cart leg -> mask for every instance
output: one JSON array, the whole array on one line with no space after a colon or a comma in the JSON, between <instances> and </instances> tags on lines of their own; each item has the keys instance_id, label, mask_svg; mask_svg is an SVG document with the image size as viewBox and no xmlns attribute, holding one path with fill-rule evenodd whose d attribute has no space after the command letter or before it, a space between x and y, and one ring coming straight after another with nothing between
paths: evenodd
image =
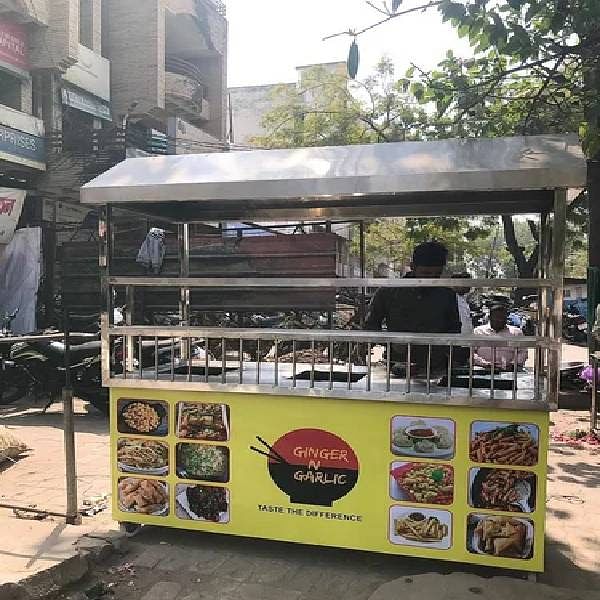
<instances>
[{"instance_id":1,"label":"cart leg","mask_svg":"<svg viewBox=\"0 0 600 600\"><path fill-rule=\"evenodd\" d=\"M119 527L121 532L127 537L133 537L139 533L142 529L142 525L140 524L128 522L119 522Z\"/></svg>"},{"instance_id":2,"label":"cart leg","mask_svg":"<svg viewBox=\"0 0 600 600\"><path fill-rule=\"evenodd\" d=\"M531 572L527 573L527 581L534 583L538 583L539 578L539 574L535 572Z\"/></svg>"}]
</instances>

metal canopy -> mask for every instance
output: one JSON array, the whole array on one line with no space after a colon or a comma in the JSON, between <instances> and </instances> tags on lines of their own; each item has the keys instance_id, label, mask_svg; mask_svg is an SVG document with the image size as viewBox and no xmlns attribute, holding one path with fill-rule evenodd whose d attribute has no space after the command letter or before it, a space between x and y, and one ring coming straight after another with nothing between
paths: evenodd
<instances>
[{"instance_id":1,"label":"metal canopy","mask_svg":"<svg viewBox=\"0 0 600 600\"><path fill-rule=\"evenodd\" d=\"M186 155L128 159L85 185L80 192L83 204L112 204L178 220L245 217L338 217L363 218L372 215L488 214L533 212L552 207L552 189L584 187L586 174L585 160L576 137L555 135L485 139L457 139L427 142L415 142Z\"/></svg>"}]
</instances>

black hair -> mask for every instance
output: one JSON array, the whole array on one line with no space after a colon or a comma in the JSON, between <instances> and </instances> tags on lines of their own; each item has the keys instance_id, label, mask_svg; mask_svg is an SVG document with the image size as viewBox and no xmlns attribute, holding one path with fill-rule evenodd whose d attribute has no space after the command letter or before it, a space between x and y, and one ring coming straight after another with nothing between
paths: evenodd
<instances>
[{"instance_id":1,"label":"black hair","mask_svg":"<svg viewBox=\"0 0 600 600\"><path fill-rule=\"evenodd\" d=\"M447 248L439 242L435 241L429 241L419 244L414 248L413 253L412 262L414 266L444 266L447 264L448 252Z\"/></svg>"}]
</instances>

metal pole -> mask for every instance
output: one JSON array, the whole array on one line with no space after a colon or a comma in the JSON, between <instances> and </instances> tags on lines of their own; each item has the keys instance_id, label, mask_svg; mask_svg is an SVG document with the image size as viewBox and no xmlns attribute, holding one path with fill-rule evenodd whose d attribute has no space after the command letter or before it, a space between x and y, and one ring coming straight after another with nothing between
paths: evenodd
<instances>
[{"instance_id":1,"label":"metal pole","mask_svg":"<svg viewBox=\"0 0 600 600\"><path fill-rule=\"evenodd\" d=\"M366 267L365 263L366 255L366 245L364 221L360 221L359 225L360 245L360 275L361 279L364 279L366 275ZM361 328L364 328L366 307L366 287L361 287L360 304L360 324Z\"/></svg>"},{"instance_id":2,"label":"metal pole","mask_svg":"<svg viewBox=\"0 0 600 600\"><path fill-rule=\"evenodd\" d=\"M591 407L590 423L590 427L591 431L595 430L597 426L597 418L598 414L597 407L597 398L598 378L597 374L598 364L598 359L595 355L591 355L591 363L593 372L592 375Z\"/></svg>"},{"instance_id":3,"label":"metal pole","mask_svg":"<svg viewBox=\"0 0 600 600\"><path fill-rule=\"evenodd\" d=\"M556 286L553 290L553 301L551 325L551 334L555 339L562 340L563 289L566 224L567 192L565 189L557 189L555 193L551 261L551 272ZM560 349L550 351L549 370L549 400L551 404L557 404L560 385L560 365L562 353Z\"/></svg>"},{"instance_id":4,"label":"metal pole","mask_svg":"<svg viewBox=\"0 0 600 600\"><path fill-rule=\"evenodd\" d=\"M81 524L81 518L78 512L77 478L76 469L76 453L74 423L73 394L71 383L70 364L69 314L63 298L63 316L65 353L64 357L65 377L65 384L62 391L65 460L66 476L66 520L67 524L76 525Z\"/></svg>"}]
</instances>

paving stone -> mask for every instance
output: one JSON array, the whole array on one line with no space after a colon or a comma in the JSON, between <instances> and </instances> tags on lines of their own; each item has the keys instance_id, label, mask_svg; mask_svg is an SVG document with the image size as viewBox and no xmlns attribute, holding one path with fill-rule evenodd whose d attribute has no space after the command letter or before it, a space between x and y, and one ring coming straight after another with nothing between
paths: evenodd
<instances>
[{"instance_id":1,"label":"paving stone","mask_svg":"<svg viewBox=\"0 0 600 600\"><path fill-rule=\"evenodd\" d=\"M256 568L252 561L245 557L235 557L226 560L219 568L219 574L221 577L228 578L241 582L248 581L253 575Z\"/></svg>"},{"instance_id":2,"label":"paving stone","mask_svg":"<svg viewBox=\"0 0 600 600\"><path fill-rule=\"evenodd\" d=\"M186 590L188 600L225 600L229 598L238 598L237 593L240 583L232 579L227 579L217 576L209 576L202 578L198 578L194 584L192 590Z\"/></svg>"},{"instance_id":3,"label":"paving stone","mask_svg":"<svg viewBox=\"0 0 600 600\"><path fill-rule=\"evenodd\" d=\"M135 567L152 569L156 567L161 560L165 557L165 552L158 548L151 547L143 551L130 560L131 565Z\"/></svg>"},{"instance_id":4,"label":"paving stone","mask_svg":"<svg viewBox=\"0 0 600 600\"><path fill-rule=\"evenodd\" d=\"M143 596L141 600L175 600L181 590L181 584L174 582L168 582L164 581L156 584Z\"/></svg>"},{"instance_id":5,"label":"paving stone","mask_svg":"<svg viewBox=\"0 0 600 600\"><path fill-rule=\"evenodd\" d=\"M267 585L256 583L241 583L238 589L237 593L239 600L298 600L302 595L301 591Z\"/></svg>"},{"instance_id":6,"label":"paving stone","mask_svg":"<svg viewBox=\"0 0 600 600\"><path fill-rule=\"evenodd\" d=\"M292 575L301 568L291 562L275 559L267 559L257 558L253 559L254 570L249 579L249 583L270 584L276 585L284 581L287 583Z\"/></svg>"}]
</instances>

